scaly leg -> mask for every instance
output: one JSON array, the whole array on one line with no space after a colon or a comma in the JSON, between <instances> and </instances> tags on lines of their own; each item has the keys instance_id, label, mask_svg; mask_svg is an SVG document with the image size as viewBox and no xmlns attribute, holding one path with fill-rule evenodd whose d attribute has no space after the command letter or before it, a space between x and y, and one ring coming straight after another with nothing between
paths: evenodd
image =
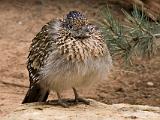
<instances>
[{"instance_id":1,"label":"scaly leg","mask_svg":"<svg viewBox=\"0 0 160 120\"><path fill-rule=\"evenodd\" d=\"M75 97L75 101L76 103L81 102L82 102L87 105L91 104L90 103L89 101L84 99L84 98L79 97L79 96L76 89L73 87L73 89Z\"/></svg>"}]
</instances>

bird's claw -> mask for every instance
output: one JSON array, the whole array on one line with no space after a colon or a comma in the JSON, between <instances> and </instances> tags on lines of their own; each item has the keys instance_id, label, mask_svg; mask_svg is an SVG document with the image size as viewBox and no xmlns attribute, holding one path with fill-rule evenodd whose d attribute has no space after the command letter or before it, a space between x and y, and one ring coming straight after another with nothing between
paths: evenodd
<instances>
[{"instance_id":1,"label":"bird's claw","mask_svg":"<svg viewBox=\"0 0 160 120\"><path fill-rule=\"evenodd\" d=\"M66 102L62 100L58 100L58 105L59 105L65 108L68 108L69 106Z\"/></svg>"},{"instance_id":2,"label":"bird's claw","mask_svg":"<svg viewBox=\"0 0 160 120\"><path fill-rule=\"evenodd\" d=\"M68 108L70 106L67 104L68 103L63 100L53 100L46 102L50 105L59 105L65 108Z\"/></svg>"},{"instance_id":3,"label":"bird's claw","mask_svg":"<svg viewBox=\"0 0 160 120\"><path fill-rule=\"evenodd\" d=\"M79 97L75 99L75 103L78 104L80 102L81 102L87 105L90 105L90 101L80 97Z\"/></svg>"}]
</instances>

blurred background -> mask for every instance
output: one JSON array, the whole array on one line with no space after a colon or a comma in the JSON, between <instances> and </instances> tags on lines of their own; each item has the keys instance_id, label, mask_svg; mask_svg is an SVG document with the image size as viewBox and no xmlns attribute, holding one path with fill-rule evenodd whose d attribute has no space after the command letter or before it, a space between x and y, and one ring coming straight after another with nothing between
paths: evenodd
<instances>
[{"instance_id":1,"label":"blurred background","mask_svg":"<svg viewBox=\"0 0 160 120\"><path fill-rule=\"evenodd\" d=\"M122 9L126 11L130 16L134 9L133 5L136 5L138 10L140 14L144 13L149 23L154 23L159 25L160 17L160 0L98 0L100 1L94 0L25 0L0 0L0 117L5 115L16 108L16 106L20 104L26 93L29 84L28 77L28 72L26 68L26 62L30 44L36 33L38 33L43 25L52 19L59 18L63 18L65 14L72 10L78 10L82 12L87 16L89 20L96 22L105 19L102 13L102 8L108 7L114 18L119 21L120 24L130 25L127 18L122 11ZM87 91L82 91L82 94L86 97L92 98L107 104L123 103L136 104L149 105L156 106L160 106L160 56L159 47L157 47L155 53L148 58L140 57L136 58L131 66L128 66L124 64L122 65L123 58L119 57L113 57L114 63L114 69L109 76L107 81L101 81L97 86L92 88L91 92ZM155 38L155 44L159 45L160 38ZM66 91L63 95L68 97L70 96L70 92ZM54 94L50 96L51 99L56 98ZM158 29L157 32L156 34L160 34L160 29Z\"/></svg>"}]
</instances>

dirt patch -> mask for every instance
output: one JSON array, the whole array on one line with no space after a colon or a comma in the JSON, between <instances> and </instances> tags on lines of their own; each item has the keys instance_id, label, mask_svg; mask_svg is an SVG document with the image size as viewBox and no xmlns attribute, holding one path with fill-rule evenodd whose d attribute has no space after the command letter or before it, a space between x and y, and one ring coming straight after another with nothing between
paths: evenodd
<instances>
[{"instance_id":1,"label":"dirt patch","mask_svg":"<svg viewBox=\"0 0 160 120\"><path fill-rule=\"evenodd\" d=\"M52 106L44 104L29 104L18 107L15 111L1 119L4 120L23 120L21 119L30 120L57 120L55 119L62 120L88 120L107 120L105 119L112 120L135 120L133 119L140 120L159 120L160 114L160 108L158 107L143 106L137 105L119 104L109 105L98 102L91 99L89 100L91 105L86 105L82 104L74 105L71 107L65 109L59 106Z\"/></svg>"},{"instance_id":2,"label":"dirt patch","mask_svg":"<svg viewBox=\"0 0 160 120\"><path fill-rule=\"evenodd\" d=\"M136 67L131 69L133 70L132 71L128 70L124 70L116 68L115 67L115 72L110 79L110 82L102 84L101 83L97 90L98 91L97 96L98 94L98 100L104 102L108 104L117 103L121 103L138 104L145 105L160 106L160 81L160 63L159 59L160 59L159 55L147 62L143 61L139 61Z\"/></svg>"},{"instance_id":3,"label":"dirt patch","mask_svg":"<svg viewBox=\"0 0 160 120\"><path fill-rule=\"evenodd\" d=\"M98 4L91 1L86 2L70 0L66 1L60 0L54 0L56 1L48 0L45 1L41 0L29 0L26 2L22 0L1 0L0 3L0 59L0 109L0 116L4 116L16 108L21 102L27 90L27 87L29 83L28 78L28 73L26 67L26 60L28 53L28 49L31 41L44 24L53 18L61 18L70 10L77 10L84 11L88 18L92 20L96 20L100 15L98 11ZM117 68L114 74L110 77L109 81L103 82L105 83L100 83L99 87L93 88L96 90L96 94L85 93L85 96L91 97L108 104L117 103L145 104L159 106L160 104L160 68L159 55L148 62L140 62L139 67L136 68L134 72L124 71L119 71L119 68ZM64 96L70 95L70 92L66 92ZM117 16L119 14L114 11Z\"/></svg>"}]
</instances>

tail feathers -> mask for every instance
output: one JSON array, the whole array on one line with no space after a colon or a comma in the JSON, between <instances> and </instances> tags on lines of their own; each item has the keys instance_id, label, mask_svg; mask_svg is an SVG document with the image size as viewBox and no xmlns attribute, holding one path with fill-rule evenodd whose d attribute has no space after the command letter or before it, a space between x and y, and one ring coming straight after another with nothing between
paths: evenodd
<instances>
[{"instance_id":1,"label":"tail feathers","mask_svg":"<svg viewBox=\"0 0 160 120\"><path fill-rule=\"evenodd\" d=\"M22 103L23 104L24 103L39 102L45 102L47 100L49 93L50 92L46 90L41 88L38 84L33 85L31 88L30 87Z\"/></svg>"}]
</instances>

